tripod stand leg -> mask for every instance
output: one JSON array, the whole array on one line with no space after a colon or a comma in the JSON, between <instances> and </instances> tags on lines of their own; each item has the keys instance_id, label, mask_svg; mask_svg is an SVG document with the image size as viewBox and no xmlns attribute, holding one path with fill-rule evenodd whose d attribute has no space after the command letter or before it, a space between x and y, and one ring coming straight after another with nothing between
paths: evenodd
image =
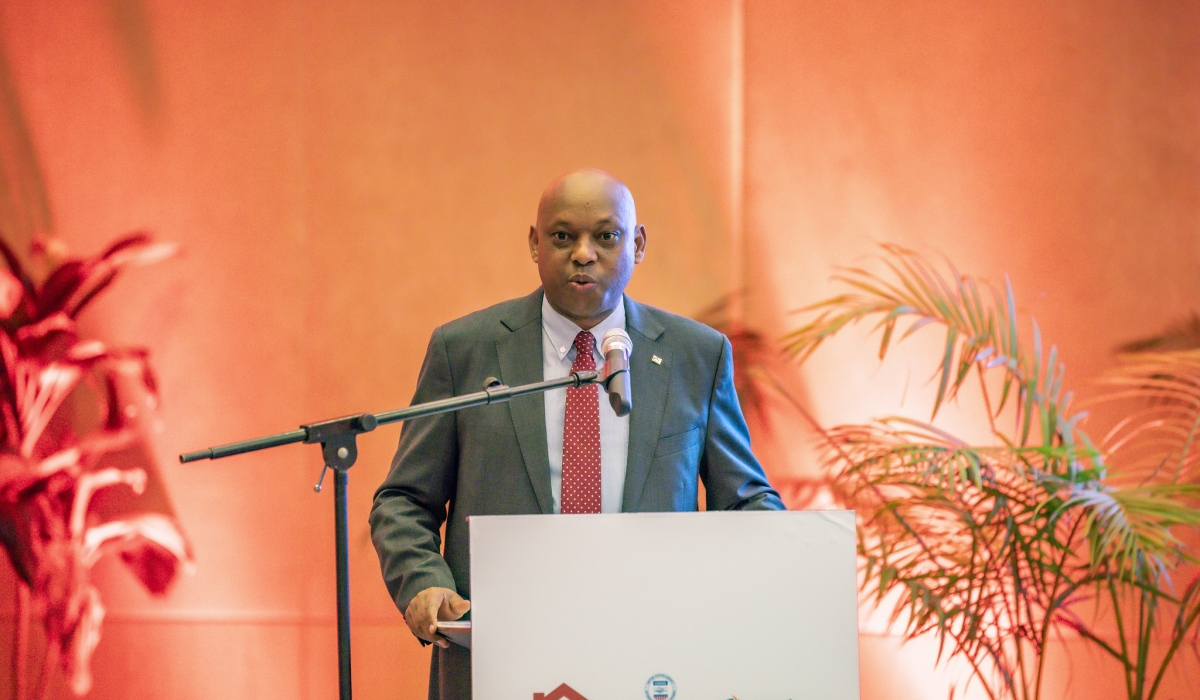
<instances>
[{"instance_id":1,"label":"tripod stand leg","mask_svg":"<svg viewBox=\"0 0 1200 700\"><path fill-rule=\"evenodd\" d=\"M339 700L351 700L350 611L348 555L348 510L347 506L348 474L346 470L335 468L335 495L336 582L337 596L337 632L339 679Z\"/></svg>"}]
</instances>

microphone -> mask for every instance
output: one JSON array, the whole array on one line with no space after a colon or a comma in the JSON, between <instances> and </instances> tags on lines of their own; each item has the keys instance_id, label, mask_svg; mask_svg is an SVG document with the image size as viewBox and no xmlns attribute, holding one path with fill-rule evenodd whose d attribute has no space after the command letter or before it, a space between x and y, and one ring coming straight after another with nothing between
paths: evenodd
<instances>
[{"instance_id":1,"label":"microphone","mask_svg":"<svg viewBox=\"0 0 1200 700\"><path fill-rule=\"evenodd\" d=\"M605 362L602 383L608 393L610 403L616 415L620 417L628 415L632 409L629 361L633 348L632 340L624 329L614 328L605 333L601 345L601 352L605 358Z\"/></svg>"}]
</instances>

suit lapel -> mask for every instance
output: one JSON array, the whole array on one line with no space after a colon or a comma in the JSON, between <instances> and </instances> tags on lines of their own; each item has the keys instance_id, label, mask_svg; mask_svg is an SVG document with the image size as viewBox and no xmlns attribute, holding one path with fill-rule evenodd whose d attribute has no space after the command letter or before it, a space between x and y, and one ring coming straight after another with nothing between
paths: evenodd
<instances>
[{"instance_id":1,"label":"suit lapel","mask_svg":"<svg viewBox=\"0 0 1200 700\"><path fill-rule=\"evenodd\" d=\"M496 345L502 381L510 387L543 381L541 312L542 290L538 290L525 298L524 303L502 322L510 332L497 340ZM544 400L540 395L515 398L507 403L525 465L541 510L545 515L553 512L546 433Z\"/></svg>"},{"instance_id":2,"label":"suit lapel","mask_svg":"<svg viewBox=\"0 0 1200 700\"><path fill-rule=\"evenodd\" d=\"M671 371L671 355L659 340L665 329L637 303L625 296L627 326L633 343L633 351L630 358L632 408L629 419L629 441L622 511L633 512L638 508L662 425Z\"/></svg>"}]
</instances>

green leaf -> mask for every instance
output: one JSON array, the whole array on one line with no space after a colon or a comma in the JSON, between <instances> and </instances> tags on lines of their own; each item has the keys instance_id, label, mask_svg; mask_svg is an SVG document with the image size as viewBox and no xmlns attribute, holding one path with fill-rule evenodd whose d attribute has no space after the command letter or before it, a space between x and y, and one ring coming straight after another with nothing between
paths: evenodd
<instances>
[{"instance_id":1,"label":"green leaf","mask_svg":"<svg viewBox=\"0 0 1200 700\"><path fill-rule=\"evenodd\" d=\"M958 332L957 328L949 327L947 331L947 337L944 348L944 355L939 369L941 374L937 394L934 401L932 416L936 417L945 397L953 366L954 353L957 344Z\"/></svg>"}]
</instances>

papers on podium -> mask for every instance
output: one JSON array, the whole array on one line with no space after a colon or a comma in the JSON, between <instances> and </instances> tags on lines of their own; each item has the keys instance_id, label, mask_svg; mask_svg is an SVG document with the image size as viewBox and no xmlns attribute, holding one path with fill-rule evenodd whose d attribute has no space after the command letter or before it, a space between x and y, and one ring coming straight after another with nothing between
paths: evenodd
<instances>
[{"instance_id":1,"label":"papers on podium","mask_svg":"<svg viewBox=\"0 0 1200 700\"><path fill-rule=\"evenodd\" d=\"M439 621L437 624L438 633L444 636L453 643L467 648L471 648L471 629L472 623L469 621Z\"/></svg>"}]
</instances>

